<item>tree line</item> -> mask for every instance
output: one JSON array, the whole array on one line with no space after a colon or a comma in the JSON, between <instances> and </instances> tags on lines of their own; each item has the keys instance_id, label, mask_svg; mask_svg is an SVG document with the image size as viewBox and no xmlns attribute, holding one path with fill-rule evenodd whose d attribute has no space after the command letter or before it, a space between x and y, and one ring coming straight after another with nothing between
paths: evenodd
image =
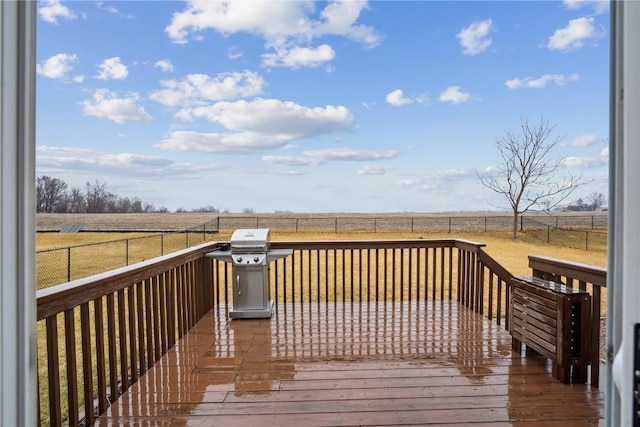
<instances>
[{"instance_id":1,"label":"tree line","mask_svg":"<svg viewBox=\"0 0 640 427\"><path fill-rule=\"evenodd\" d=\"M63 180L49 176L42 176L36 178L36 211L44 213L133 213L168 212L167 207L157 207L151 203L145 202L138 198L121 197L107 190L106 183L97 180L93 183L87 182L84 189L77 187L69 187Z\"/></svg>"}]
</instances>

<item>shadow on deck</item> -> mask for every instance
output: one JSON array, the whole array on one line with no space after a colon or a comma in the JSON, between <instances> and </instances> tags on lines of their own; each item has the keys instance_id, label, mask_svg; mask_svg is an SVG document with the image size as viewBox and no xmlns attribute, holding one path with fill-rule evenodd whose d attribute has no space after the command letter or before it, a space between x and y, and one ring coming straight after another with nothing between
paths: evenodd
<instances>
[{"instance_id":1,"label":"shadow on deck","mask_svg":"<svg viewBox=\"0 0 640 427\"><path fill-rule=\"evenodd\" d=\"M563 384L552 377L549 361L539 356L526 357L511 352L511 335L495 323L454 301L279 304L271 320L229 320L224 306L209 312L96 421L96 425L285 426L425 425L430 426L480 425L501 426L603 426L604 395L594 387L581 384Z\"/></svg>"}]
</instances>

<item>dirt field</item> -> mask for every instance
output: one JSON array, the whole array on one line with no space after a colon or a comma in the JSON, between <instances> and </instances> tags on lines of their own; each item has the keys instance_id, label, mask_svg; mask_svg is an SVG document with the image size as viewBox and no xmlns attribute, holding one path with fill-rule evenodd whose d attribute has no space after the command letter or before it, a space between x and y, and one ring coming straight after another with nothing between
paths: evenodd
<instances>
[{"instance_id":1,"label":"dirt field","mask_svg":"<svg viewBox=\"0 0 640 427\"><path fill-rule=\"evenodd\" d=\"M247 214L185 213L97 214L37 214L37 231L60 231L63 227L73 224L83 224L82 231L151 231L156 232L194 229L219 230L232 230L238 228L265 228L300 231L309 230L362 231L417 231L426 230L437 231L470 230L485 231L489 229L510 229L512 218L509 213L479 212L472 213L355 213L305 214L301 213ZM607 216L606 212L572 212L548 214L526 214L524 226L538 226L596 228L607 227Z\"/></svg>"}]
</instances>

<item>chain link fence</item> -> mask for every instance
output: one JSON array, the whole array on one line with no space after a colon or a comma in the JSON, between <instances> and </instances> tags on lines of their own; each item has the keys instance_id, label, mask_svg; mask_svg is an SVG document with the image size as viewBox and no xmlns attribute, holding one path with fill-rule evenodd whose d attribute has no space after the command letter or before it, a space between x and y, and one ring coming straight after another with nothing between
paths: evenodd
<instances>
[{"instance_id":1,"label":"chain link fence","mask_svg":"<svg viewBox=\"0 0 640 427\"><path fill-rule=\"evenodd\" d=\"M452 216L441 215L419 216L402 215L362 216L345 214L337 216L319 214L306 216L278 215L267 214L258 216L236 216L222 215L210 221L183 231L159 234L148 236L38 251L36 256L37 272L37 288L41 289L114 269L189 247L210 240L221 230L233 230L241 228L268 228L274 230L301 232L361 232L365 233L434 231L451 233L469 231L481 232L510 229L514 223L511 215L479 216L468 215ZM607 212L593 215L533 215L520 217L520 229L530 235L548 243L593 250L606 247Z\"/></svg>"},{"instance_id":2,"label":"chain link fence","mask_svg":"<svg viewBox=\"0 0 640 427\"><path fill-rule=\"evenodd\" d=\"M131 238L59 248L41 250L36 252L36 265L37 289L42 289L146 260L193 246L211 240L217 231L209 222L201 226L179 232L165 233L141 237Z\"/></svg>"},{"instance_id":3,"label":"chain link fence","mask_svg":"<svg viewBox=\"0 0 640 427\"><path fill-rule=\"evenodd\" d=\"M550 244L594 251L599 250L607 251L607 216L591 216L590 221L585 224L585 218L573 217L549 217L535 218L523 216L520 220L520 230L525 231L527 235Z\"/></svg>"}]
</instances>

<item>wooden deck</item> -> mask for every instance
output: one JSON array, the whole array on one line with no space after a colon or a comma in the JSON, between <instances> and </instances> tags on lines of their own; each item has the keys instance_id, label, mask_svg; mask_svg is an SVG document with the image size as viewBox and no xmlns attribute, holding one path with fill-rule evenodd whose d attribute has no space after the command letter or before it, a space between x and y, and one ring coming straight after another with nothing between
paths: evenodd
<instances>
[{"instance_id":1,"label":"wooden deck","mask_svg":"<svg viewBox=\"0 0 640 427\"><path fill-rule=\"evenodd\" d=\"M552 377L550 363L538 356L522 357L511 352L511 336L494 323L451 301L425 302L279 305L271 320L228 320L224 309L210 312L155 365L97 420L96 425L193 426L398 426L402 425L449 426L487 426L558 427L603 425L604 395L588 385L564 385Z\"/></svg>"}]
</instances>

